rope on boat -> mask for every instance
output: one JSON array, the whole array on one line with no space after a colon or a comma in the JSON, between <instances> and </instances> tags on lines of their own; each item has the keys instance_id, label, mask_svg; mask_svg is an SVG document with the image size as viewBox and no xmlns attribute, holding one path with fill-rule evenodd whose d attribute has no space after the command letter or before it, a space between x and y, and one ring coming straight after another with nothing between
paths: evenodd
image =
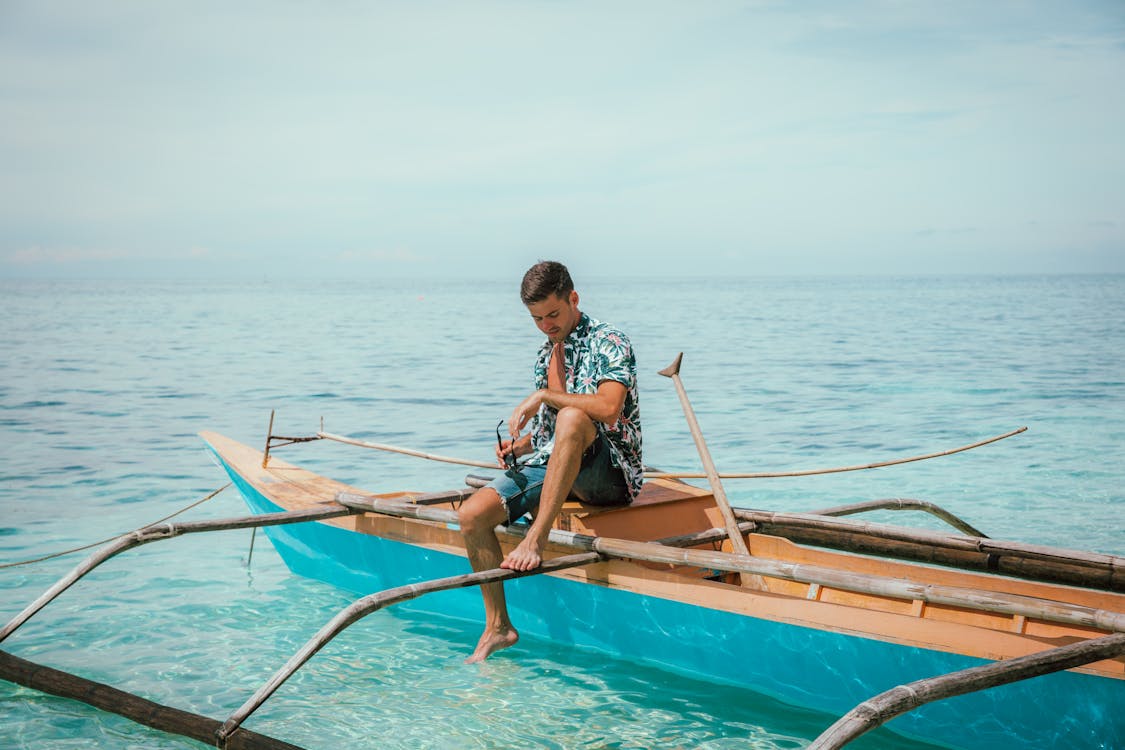
<instances>
[{"instance_id":1,"label":"rope on boat","mask_svg":"<svg viewBox=\"0 0 1125 750\"><path fill-rule=\"evenodd\" d=\"M951 455L993 443L1024 432L1029 428L1025 426L1006 433L956 448L910 457L850 466L780 472L720 472L716 475L721 479L756 479L810 476L880 468ZM371 449L402 454L435 461L496 470L500 468L495 463L444 456L392 445L370 442L331 433L319 431L313 439L325 439ZM707 478L707 474L702 472L666 472L649 470L643 473L646 479L694 479Z\"/></svg>"},{"instance_id":2,"label":"rope on boat","mask_svg":"<svg viewBox=\"0 0 1125 750\"><path fill-rule=\"evenodd\" d=\"M81 546L48 554L37 558L5 563L0 563L0 569L8 568L37 563L97 547L117 539L125 534L137 532L164 522L200 505L205 502L215 497L230 486L229 482L201 499L194 502L169 515L133 530L133 532L125 532L94 542Z\"/></svg>"},{"instance_id":3,"label":"rope on boat","mask_svg":"<svg viewBox=\"0 0 1125 750\"><path fill-rule=\"evenodd\" d=\"M986 445L1025 432L1028 428L1024 426L1006 433L956 448L912 457L850 466L781 472L741 472L719 473L719 478L744 479L782 478L808 476L846 472L886 467L951 455ZM688 473L682 472L645 472L645 478L703 478L707 474L696 472Z\"/></svg>"},{"instance_id":4,"label":"rope on boat","mask_svg":"<svg viewBox=\"0 0 1125 750\"><path fill-rule=\"evenodd\" d=\"M859 704L829 727L809 746L809 750L837 750L862 735L896 717L927 703L1032 678L1125 654L1125 632L1074 643L1061 647L921 680L893 688Z\"/></svg>"}]
</instances>

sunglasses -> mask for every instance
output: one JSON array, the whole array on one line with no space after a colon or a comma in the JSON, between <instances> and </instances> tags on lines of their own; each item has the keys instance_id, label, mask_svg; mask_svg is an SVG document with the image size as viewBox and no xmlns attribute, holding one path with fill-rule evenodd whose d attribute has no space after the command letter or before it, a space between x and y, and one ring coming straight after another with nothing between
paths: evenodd
<instances>
[{"instance_id":1,"label":"sunglasses","mask_svg":"<svg viewBox=\"0 0 1125 750\"><path fill-rule=\"evenodd\" d=\"M504 458L505 464L509 470L519 470L516 458L512 451L502 453ZM503 452L503 445L499 427L504 423L503 419L498 422L496 429L496 433L498 448Z\"/></svg>"}]
</instances>

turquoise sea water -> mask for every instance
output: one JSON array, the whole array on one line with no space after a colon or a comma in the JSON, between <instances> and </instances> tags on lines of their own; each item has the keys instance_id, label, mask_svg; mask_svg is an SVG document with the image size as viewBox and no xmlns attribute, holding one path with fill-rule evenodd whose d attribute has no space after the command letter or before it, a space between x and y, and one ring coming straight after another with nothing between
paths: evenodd
<instances>
[{"instance_id":1,"label":"turquoise sea water","mask_svg":"<svg viewBox=\"0 0 1125 750\"><path fill-rule=\"evenodd\" d=\"M639 280L622 287L596 282L581 285L583 310L624 327L638 351L648 464L666 469L698 469L698 460L671 382L654 374L683 350L682 376L720 471L789 470L864 463L952 448L1026 425L1027 433L967 453L886 469L808 478L728 481L728 495L741 506L800 511L874 498L909 497L940 503L994 537L1123 554L1125 545L1125 276L1077 277ZM263 443L270 410L277 409L275 433L312 434L323 420L328 430L448 455L489 459L496 424L524 394L538 336L509 281L396 281L376 282L0 282L0 564L100 540L172 513L224 483L194 434L210 428L254 445ZM277 693L247 727L308 747L803 747L835 718L762 696L543 642L526 641L481 667L460 664L478 635L476 624L385 611L354 626ZM0 648L188 710L224 719L352 596L290 574L260 535L248 567L250 532L235 531L164 541L124 554L65 593ZM197 746L87 707L0 682L0 747L191 747ZM283 458L371 490L459 487L466 469L334 444L315 443L280 449ZM5 622L83 557L73 555L34 565L0 568L0 616ZM245 508L230 490L180 517L184 520L240 515ZM853 745L862 749L919 747L886 731ZM885 512L870 519L941 528L931 518Z\"/></svg>"}]
</instances>

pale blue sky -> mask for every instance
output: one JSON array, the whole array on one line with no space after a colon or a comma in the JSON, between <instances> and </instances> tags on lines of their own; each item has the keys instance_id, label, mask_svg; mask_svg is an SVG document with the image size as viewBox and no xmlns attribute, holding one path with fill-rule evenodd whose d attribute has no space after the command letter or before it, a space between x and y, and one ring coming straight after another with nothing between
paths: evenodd
<instances>
[{"instance_id":1,"label":"pale blue sky","mask_svg":"<svg viewBox=\"0 0 1125 750\"><path fill-rule=\"evenodd\" d=\"M662 275L938 273L1125 272L1125 6L1123 2L489 2L0 2L0 276L373 277L438 273L509 278L540 257L558 257L588 276L623 272Z\"/></svg>"}]
</instances>

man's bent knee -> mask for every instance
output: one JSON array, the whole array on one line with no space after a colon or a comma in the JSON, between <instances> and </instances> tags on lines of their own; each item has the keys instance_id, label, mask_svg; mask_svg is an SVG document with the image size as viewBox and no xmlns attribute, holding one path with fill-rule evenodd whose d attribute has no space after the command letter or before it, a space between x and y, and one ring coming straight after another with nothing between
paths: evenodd
<instances>
[{"instance_id":1,"label":"man's bent knee","mask_svg":"<svg viewBox=\"0 0 1125 750\"><path fill-rule=\"evenodd\" d=\"M506 519L506 512L499 495L492 487L484 487L475 492L470 498L463 503L458 511L458 519L460 528L463 534L471 536L485 531L489 531Z\"/></svg>"},{"instance_id":2,"label":"man's bent knee","mask_svg":"<svg viewBox=\"0 0 1125 750\"><path fill-rule=\"evenodd\" d=\"M597 431L593 421L583 410L573 407L564 407L557 412L555 429L556 440L574 437L580 438L584 448L590 444L597 435Z\"/></svg>"}]
</instances>

